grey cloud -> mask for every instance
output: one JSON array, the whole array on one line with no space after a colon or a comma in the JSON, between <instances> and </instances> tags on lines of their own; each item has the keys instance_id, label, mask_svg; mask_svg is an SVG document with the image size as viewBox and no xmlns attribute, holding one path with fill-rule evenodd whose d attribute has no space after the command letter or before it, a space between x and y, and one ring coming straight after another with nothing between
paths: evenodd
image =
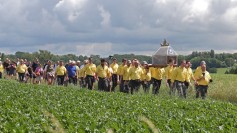
<instances>
[{"instance_id":1,"label":"grey cloud","mask_svg":"<svg viewBox=\"0 0 237 133\"><path fill-rule=\"evenodd\" d=\"M94 1L90 0L49 0L33 0L29 2L28 0L9 0L7 1L2 1L0 5L0 14L1 18L0 25L0 45L6 50L13 52L19 50L32 52L42 48L47 49L55 53L79 53L88 54L97 53L101 54L122 53L140 53L144 54L151 53L157 49L164 38L167 38L177 51L204 50L214 49L221 50L226 50L237 49L235 41L237 40L237 12L237 2L229 0L207 0L208 4L208 8L205 12L197 13L192 13L191 6L194 0L163 0L163 2L158 0L122 0L118 1L102 0L98 0ZM101 49L109 47L105 52ZM101 47L100 51L95 51ZM222 43L226 43L225 47Z\"/></svg>"}]
</instances>

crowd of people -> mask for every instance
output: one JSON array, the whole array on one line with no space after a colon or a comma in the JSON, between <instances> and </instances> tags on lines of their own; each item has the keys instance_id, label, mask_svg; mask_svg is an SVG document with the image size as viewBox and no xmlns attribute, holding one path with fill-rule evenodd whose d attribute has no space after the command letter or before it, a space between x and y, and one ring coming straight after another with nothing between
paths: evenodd
<instances>
[{"instance_id":1,"label":"crowd of people","mask_svg":"<svg viewBox=\"0 0 237 133\"><path fill-rule=\"evenodd\" d=\"M45 64L41 64L37 58L32 62L25 59L17 59L17 61L11 61L7 58L4 62L0 61L0 78L11 79L15 79L20 82L36 84L47 83L48 85L52 85L67 86L68 84L72 84L81 88L87 88L91 90L95 89L95 82L98 82L98 91L114 92L118 85L120 92L129 93L134 94L132 93L138 92L140 88L143 88L144 93L149 93L152 87L152 94L158 94L161 86L162 81L164 81L169 89L169 95L179 95L180 97L187 98L187 89L189 88L190 84L194 84L196 91L196 98L200 97L204 99L206 96L209 83L213 81L209 73L206 69L206 65L205 61L200 62L200 66L196 69L194 74L192 70L190 61L181 60L180 66L175 66L173 59L170 59L168 65L165 67L161 67L153 65L150 65L145 61L140 62L139 60L135 59L131 60L123 59L121 64L119 65L116 58L113 58L111 64L107 61L105 59L101 59L100 63L97 67L93 62L93 58L89 58L83 61L79 61L69 60L66 64L62 61L58 61L54 63L49 59Z\"/></svg>"}]
</instances>

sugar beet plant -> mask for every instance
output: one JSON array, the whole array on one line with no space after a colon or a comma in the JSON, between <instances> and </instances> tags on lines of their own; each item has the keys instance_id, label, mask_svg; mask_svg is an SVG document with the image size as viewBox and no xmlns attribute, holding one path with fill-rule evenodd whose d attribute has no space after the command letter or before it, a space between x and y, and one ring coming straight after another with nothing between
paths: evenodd
<instances>
[{"instance_id":1,"label":"sugar beet plant","mask_svg":"<svg viewBox=\"0 0 237 133\"><path fill-rule=\"evenodd\" d=\"M86 132L105 132L109 130L116 132L141 132L141 133L154 131L163 132L237 132L237 105L225 102L221 102L208 100L184 99L166 97L141 94L130 95L119 93L107 93L95 91L90 91L83 89L79 89L75 87L70 88L58 87L52 87L41 85L31 85L21 84L10 81L0 80L0 132L77 132L81 133Z\"/></svg>"}]
</instances>

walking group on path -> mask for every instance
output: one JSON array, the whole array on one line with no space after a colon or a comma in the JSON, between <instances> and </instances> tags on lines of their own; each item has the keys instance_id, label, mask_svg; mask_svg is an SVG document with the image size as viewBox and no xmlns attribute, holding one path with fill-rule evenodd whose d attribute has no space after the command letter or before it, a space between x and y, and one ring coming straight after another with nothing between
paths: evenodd
<instances>
[{"instance_id":1,"label":"walking group on path","mask_svg":"<svg viewBox=\"0 0 237 133\"><path fill-rule=\"evenodd\" d=\"M121 64L119 65L116 58L113 58L113 62L110 64L105 59L101 59L100 63L97 67L93 62L93 58L89 58L81 63L81 61L77 61L69 60L68 64L62 61L58 61L54 63L49 59L45 64L40 64L39 60L36 58L33 62L22 59L17 59L17 61L11 61L7 58L4 62L0 61L0 78L11 79L15 79L21 82L36 84L40 84L44 82L50 85L56 84L60 86L67 86L68 84L72 84L81 88L87 88L91 90L95 89L95 82L98 82L98 90L101 91L111 92L115 92L116 87L119 86L119 91L121 92L134 94L136 92L142 87L145 93L149 93L152 87L152 93L156 95L158 94L161 86L162 80L165 80L167 86L170 89L169 94L172 95L177 95L186 99L187 95L187 89L189 88L190 84L194 84L196 89L196 98L202 97L201 98L205 99L209 83L213 81L209 73L206 69L206 65L205 61L200 61L200 66L196 68L195 72L192 71L190 61L181 60L180 66L174 66L174 60L170 59L167 67L159 67L154 65L150 65L145 61L140 62L139 60L135 59L131 60L123 59Z\"/></svg>"}]
</instances>

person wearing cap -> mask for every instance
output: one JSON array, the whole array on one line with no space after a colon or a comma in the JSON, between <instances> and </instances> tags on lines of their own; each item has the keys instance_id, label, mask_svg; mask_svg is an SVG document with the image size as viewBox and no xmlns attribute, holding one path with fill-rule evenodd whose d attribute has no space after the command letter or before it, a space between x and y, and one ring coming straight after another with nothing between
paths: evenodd
<instances>
[{"instance_id":1,"label":"person wearing cap","mask_svg":"<svg viewBox=\"0 0 237 133\"><path fill-rule=\"evenodd\" d=\"M95 80L96 66L94 63L93 65L92 58L89 58L88 61L88 63L85 67L85 69L86 81L88 85L88 89L91 90L93 89Z\"/></svg>"},{"instance_id":2,"label":"person wearing cap","mask_svg":"<svg viewBox=\"0 0 237 133\"><path fill-rule=\"evenodd\" d=\"M201 71L199 71L195 72L195 75L194 76L197 82L197 87L196 98L199 98L200 93L203 100L204 99L205 99L206 96L209 83L212 82L212 79L209 72L206 69L206 65L205 61L202 61L200 64Z\"/></svg>"},{"instance_id":3,"label":"person wearing cap","mask_svg":"<svg viewBox=\"0 0 237 133\"><path fill-rule=\"evenodd\" d=\"M110 64L110 68L111 67L113 72L112 75L112 85L111 90L114 91L115 91L115 89L117 85L119 77L118 73L117 73L119 65L117 63L117 59L115 58L113 58L113 62L114 63Z\"/></svg>"},{"instance_id":4,"label":"person wearing cap","mask_svg":"<svg viewBox=\"0 0 237 133\"><path fill-rule=\"evenodd\" d=\"M20 63L17 67L16 70L18 74L19 77L19 81L22 82L23 82L25 77L25 73L27 72L27 67L24 63L24 60L22 59L21 58Z\"/></svg>"},{"instance_id":5,"label":"person wearing cap","mask_svg":"<svg viewBox=\"0 0 237 133\"><path fill-rule=\"evenodd\" d=\"M173 75L171 80L172 84L172 87L176 87L174 88L177 89L178 92L180 97L182 97L186 98L186 89L187 89L185 85L185 81L188 82L188 72L186 68L185 69L186 63L185 59L184 61L183 59L181 62L181 65L177 68L174 70ZM174 93L175 95L175 91L174 89Z\"/></svg>"},{"instance_id":6,"label":"person wearing cap","mask_svg":"<svg viewBox=\"0 0 237 133\"><path fill-rule=\"evenodd\" d=\"M131 94L135 93L134 92L135 90L137 93L140 87L141 81L141 77L143 73L142 69L139 65L139 61L136 59L134 59L134 66L130 68L129 73L130 80L131 90Z\"/></svg>"},{"instance_id":7,"label":"person wearing cap","mask_svg":"<svg viewBox=\"0 0 237 133\"><path fill-rule=\"evenodd\" d=\"M97 65L96 72L96 78L98 82L98 90L103 91L107 91L107 92L109 91L108 86L107 78L110 72L109 73L109 69L107 65L106 67L106 63L105 59L101 59L101 63L98 67Z\"/></svg>"},{"instance_id":8,"label":"person wearing cap","mask_svg":"<svg viewBox=\"0 0 237 133\"><path fill-rule=\"evenodd\" d=\"M149 69L148 64L146 61L143 61L142 64L141 69L142 67L143 73L141 77L141 82L144 92L145 93L149 93L150 85L151 78L151 74Z\"/></svg>"},{"instance_id":9,"label":"person wearing cap","mask_svg":"<svg viewBox=\"0 0 237 133\"><path fill-rule=\"evenodd\" d=\"M205 61L201 61L200 63L200 67L199 65L195 70L194 75L195 81L197 79L195 77L198 77L198 74L201 73L202 73L202 67L207 64L206 63ZM196 96L197 98L200 94L199 93L201 92L198 90L198 86L197 82L195 82Z\"/></svg>"},{"instance_id":10,"label":"person wearing cap","mask_svg":"<svg viewBox=\"0 0 237 133\"><path fill-rule=\"evenodd\" d=\"M130 79L129 74L130 69L132 68L132 64L131 60L128 60L127 63L128 64L124 67L122 75L124 77L122 77L124 84L124 91L125 93L129 93L130 88L129 83Z\"/></svg>"},{"instance_id":11,"label":"person wearing cap","mask_svg":"<svg viewBox=\"0 0 237 133\"><path fill-rule=\"evenodd\" d=\"M152 82L153 86L152 91L153 94L158 94L160 89L163 76L165 72L165 69L164 68L156 67L150 67Z\"/></svg>"},{"instance_id":12,"label":"person wearing cap","mask_svg":"<svg viewBox=\"0 0 237 133\"><path fill-rule=\"evenodd\" d=\"M4 68L2 64L2 61L0 61L0 79L2 79L4 71Z\"/></svg>"},{"instance_id":13,"label":"person wearing cap","mask_svg":"<svg viewBox=\"0 0 237 133\"><path fill-rule=\"evenodd\" d=\"M169 63L167 67L165 69L165 73L166 83L166 87L167 85L170 89L169 94L171 95L174 91L172 87L171 86L171 82L172 74L175 69L174 64L174 60L173 59L169 59L168 63Z\"/></svg>"},{"instance_id":14,"label":"person wearing cap","mask_svg":"<svg viewBox=\"0 0 237 133\"><path fill-rule=\"evenodd\" d=\"M67 75L67 70L64 65L63 61L59 61L59 64L56 69L55 73L55 77L57 77L57 81L58 85L64 85L65 77L67 77L66 73Z\"/></svg>"},{"instance_id":15,"label":"person wearing cap","mask_svg":"<svg viewBox=\"0 0 237 133\"><path fill-rule=\"evenodd\" d=\"M123 58L125 59L122 59L122 64L118 67L117 74L119 75L118 82L117 80L118 84L119 82L120 92L124 92L124 84L123 80L122 76L123 78L123 73L124 67L125 67L127 63L127 59ZM112 91L114 91L113 89Z\"/></svg>"},{"instance_id":16,"label":"person wearing cap","mask_svg":"<svg viewBox=\"0 0 237 133\"><path fill-rule=\"evenodd\" d=\"M75 61L71 61L71 62L66 69L67 69L68 79L69 79L69 83L74 83L72 84L77 85L77 78L78 74L77 76L79 70L77 69L76 62Z\"/></svg>"}]
</instances>

